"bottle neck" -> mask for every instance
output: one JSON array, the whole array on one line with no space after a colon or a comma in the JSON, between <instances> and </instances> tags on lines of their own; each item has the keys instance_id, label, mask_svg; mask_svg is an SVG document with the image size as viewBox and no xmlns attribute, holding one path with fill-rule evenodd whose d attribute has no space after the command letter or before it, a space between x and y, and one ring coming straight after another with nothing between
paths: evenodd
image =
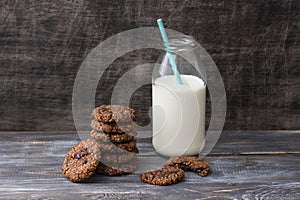
<instances>
[{"instance_id":1,"label":"bottle neck","mask_svg":"<svg viewBox=\"0 0 300 200\"><path fill-rule=\"evenodd\" d=\"M169 42L166 44L165 42L166 50L167 51L171 53L175 54L179 52L186 51L190 50L196 46L196 43L193 37L191 36L172 36L169 38Z\"/></svg>"}]
</instances>

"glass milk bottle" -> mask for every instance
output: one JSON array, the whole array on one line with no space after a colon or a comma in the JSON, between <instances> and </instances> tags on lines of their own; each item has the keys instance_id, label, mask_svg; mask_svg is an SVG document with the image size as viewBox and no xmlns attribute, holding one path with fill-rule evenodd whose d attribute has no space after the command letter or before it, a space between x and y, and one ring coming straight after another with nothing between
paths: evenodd
<instances>
[{"instance_id":1,"label":"glass milk bottle","mask_svg":"<svg viewBox=\"0 0 300 200\"><path fill-rule=\"evenodd\" d=\"M152 80L152 105L153 133L152 142L155 149L158 153L164 156L197 155L202 150L205 144L205 112L206 90L206 75L204 70L201 66L201 60L198 47L192 37L188 36L174 36L169 38L169 46L167 50L174 57L183 84L178 83L170 65L169 56L164 52L153 71Z\"/></svg>"}]
</instances>

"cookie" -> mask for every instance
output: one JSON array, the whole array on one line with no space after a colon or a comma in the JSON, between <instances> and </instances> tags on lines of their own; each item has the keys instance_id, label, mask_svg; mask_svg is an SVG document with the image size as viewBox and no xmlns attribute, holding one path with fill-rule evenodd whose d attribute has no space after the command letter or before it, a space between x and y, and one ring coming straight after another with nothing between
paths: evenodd
<instances>
[{"instance_id":1,"label":"cookie","mask_svg":"<svg viewBox=\"0 0 300 200\"><path fill-rule=\"evenodd\" d=\"M134 140L135 140L134 136L129 133L130 134L124 133L126 134L109 134L109 138L111 142L112 141L114 143L129 143L133 141Z\"/></svg>"},{"instance_id":2,"label":"cookie","mask_svg":"<svg viewBox=\"0 0 300 200\"><path fill-rule=\"evenodd\" d=\"M136 128L136 124L131 122L125 123L117 123L113 122L109 123L100 122L94 119L94 120L91 121L91 128L94 130L103 132L108 133L136 133L135 126Z\"/></svg>"},{"instance_id":3,"label":"cookie","mask_svg":"<svg viewBox=\"0 0 300 200\"><path fill-rule=\"evenodd\" d=\"M174 184L179 182L183 180L184 176L184 171L178 167L174 166L164 166L164 167L158 170L150 170L146 171L140 175L140 177L141 181L147 183L155 185L163 185L161 186L167 185Z\"/></svg>"},{"instance_id":4,"label":"cookie","mask_svg":"<svg viewBox=\"0 0 300 200\"><path fill-rule=\"evenodd\" d=\"M112 153L116 154L117 153L126 153L126 151L130 152L139 153L139 151L137 147L137 144L136 139L133 139L131 142L127 143L101 143L100 148L101 152Z\"/></svg>"},{"instance_id":5,"label":"cookie","mask_svg":"<svg viewBox=\"0 0 300 200\"><path fill-rule=\"evenodd\" d=\"M105 142L110 141L113 143L128 143L134 140L134 136L131 135L126 133L122 134L110 134L97 131L93 130L92 130L90 134L92 138L96 139L97 140Z\"/></svg>"},{"instance_id":6,"label":"cookie","mask_svg":"<svg viewBox=\"0 0 300 200\"><path fill-rule=\"evenodd\" d=\"M179 157L173 157L169 159L166 163L166 165L171 166L176 166L184 170L185 171L192 171L196 173L200 176L207 176L210 170L210 166L209 166L208 162L205 161L197 156L181 156Z\"/></svg>"},{"instance_id":7,"label":"cookie","mask_svg":"<svg viewBox=\"0 0 300 200\"><path fill-rule=\"evenodd\" d=\"M129 143L116 143L117 146L122 149L130 152L139 153L139 151L137 147L137 143L135 138L134 140L133 140Z\"/></svg>"},{"instance_id":8,"label":"cookie","mask_svg":"<svg viewBox=\"0 0 300 200\"><path fill-rule=\"evenodd\" d=\"M107 165L110 166L114 164L127 163L132 163L137 161L137 155L134 153L129 152L125 153L118 154L110 153L105 153L101 155L101 160L100 160L102 163Z\"/></svg>"},{"instance_id":9,"label":"cookie","mask_svg":"<svg viewBox=\"0 0 300 200\"><path fill-rule=\"evenodd\" d=\"M98 141L100 145L101 144L112 143L112 141L110 141L109 136L109 135L102 132L97 132L99 131L92 130L90 133L91 138L92 138Z\"/></svg>"},{"instance_id":10,"label":"cookie","mask_svg":"<svg viewBox=\"0 0 300 200\"><path fill-rule=\"evenodd\" d=\"M88 178L94 174L99 162L100 156L100 148L98 143L93 139L87 139L75 144L65 157L62 167L62 172L64 176L73 182L79 182L84 180Z\"/></svg>"},{"instance_id":11,"label":"cookie","mask_svg":"<svg viewBox=\"0 0 300 200\"><path fill-rule=\"evenodd\" d=\"M137 166L133 164L124 164L117 168L110 167L100 162L97 169L97 173L110 176L124 175L127 174L134 172L136 170Z\"/></svg>"},{"instance_id":12,"label":"cookie","mask_svg":"<svg viewBox=\"0 0 300 200\"><path fill-rule=\"evenodd\" d=\"M128 107L117 105L102 105L100 106L95 108L92 113L92 117L100 122L106 122L104 123L113 122L130 122L135 119L135 113L134 109Z\"/></svg>"}]
</instances>

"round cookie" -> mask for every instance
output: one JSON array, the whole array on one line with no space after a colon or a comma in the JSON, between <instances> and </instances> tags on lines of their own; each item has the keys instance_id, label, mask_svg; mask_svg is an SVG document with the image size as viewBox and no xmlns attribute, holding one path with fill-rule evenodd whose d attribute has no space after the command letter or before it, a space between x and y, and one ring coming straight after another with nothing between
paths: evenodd
<instances>
[{"instance_id":1,"label":"round cookie","mask_svg":"<svg viewBox=\"0 0 300 200\"><path fill-rule=\"evenodd\" d=\"M112 141L109 140L109 136L106 134L102 132L97 132L99 131L92 130L90 133L91 138L92 138L98 141L100 145L101 144L111 143Z\"/></svg>"},{"instance_id":2,"label":"round cookie","mask_svg":"<svg viewBox=\"0 0 300 200\"><path fill-rule=\"evenodd\" d=\"M131 133L136 135L136 129L135 131L136 124L134 123L114 123L116 122L108 123L100 122L95 119L94 118L91 122L91 125L90 125L92 129L98 131L108 133L126 133L130 134Z\"/></svg>"},{"instance_id":3,"label":"round cookie","mask_svg":"<svg viewBox=\"0 0 300 200\"><path fill-rule=\"evenodd\" d=\"M164 166L164 167L158 170L150 170L146 171L140 175L140 177L141 181L147 183L155 185L161 185L161 186L173 184L177 183L183 180L184 176L184 171L181 169L175 166Z\"/></svg>"},{"instance_id":4,"label":"round cookie","mask_svg":"<svg viewBox=\"0 0 300 200\"><path fill-rule=\"evenodd\" d=\"M135 153L128 152L126 153L119 154L107 153L101 154L101 157L100 162L101 162L106 165L113 167L117 164L123 163L122 164L126 163L130 163L137 162L138 157L137 156Z\"/></svg>"},{"instance_id":5,"label":"round cookie","mask_svg":"<svg viewBox=\"0 0 300 200\"><path fill-rule=\"evenodd\" d=\"M111 142L112 141L114 143L128 143L134 141L132 140L136 140L135 139L133 135L129 133L130 134L124 133L126 134L109 134L109 138Z\"/></svg>"},{"instance_id":6,"label":"round cookie","mask_svg":"<svg viewBox=\"0 0 300 200\"><path fill-rule=\"evenodd\" d=\"M205 161L197 156L181 156L179 157L173 157L168 160L165 165L170 166L176 166L184 170L185 171L192 171L196 173L200 176L207 176L210 170L210 168L209 163Z\"/></svg>"},{"instance_id":7,"label":"round cookie","mask_svg":"<svg viewBox=\"0 0 300 200\"><path fill-rule=\"evenodd\" d=\"M112 153L116 154L117 153L126 153L126 151L130 152L139 153L139 151L137 147L137 144L136 139L133 139L131 142L127 143L111 143L113 142L107 143L101 143L101 144L100 148L101 152Z\"/></svg>"},{"instance_id":8,"label":"round cookie","mask_svg":"<svg viewBox=\"0 0 300 200\"><path fill-rule=\"evenodd\" d=\"M93 138L100 141L105 142L111 141L113 143L126 143L130 142L134 140L134 136L131 135L126 133L122 134L109 134L93 130L92 130L90 134L92 138Z\"/></svg>"},{"instance_id":9,"label":"round cookie","mask_svg":"<svg viewBox=\"0 0 300 200\"><path fill-rule=\"evenodd\" d=\"M105 175L112 176L123 175L131 173L135 171L137 167L135 164L128 164L126 165L124 164L117 168L109 167L106 165L100 162L97 169L97 173Z\"/></svg>"},{"instance_id":10,"label":"round cookie","mask_svg":"<svg viewBox=\"0 0 300 200\"><path fill-rule=\"evenodd\" d=\"M137 147L137 144L136 139L132 140L131 142L127 143L117 143L117 146L122 149L130 152L139 153L139 151Z\"/></svg>"},{"instance_id":11,"label":"round cookie","mask_svg":"<svg viewBox=\"0 0 300 200\"><path fill-rule=\"evenodd\" d=\"M87 139L75 144L65 157L62 167L62 172L64 176L73 182L79 182L84 180L88 178L94 174L99 162L100 156L100 151L99 144L93 139Z\"/></svg>"},{"instance_id":12,"label":"round cookie","mask_svg":"<svg viewBox=\"0 0 300 200\"><path fill-rule=\"evenodd\" d=\"M111 122L129 122L135 119L135 113L134 109L125 106L115 105L102 105L100 106L95 108L92 112L92 117L100 122L106 122L104 123Z\"/></svg>"}]
</instances>

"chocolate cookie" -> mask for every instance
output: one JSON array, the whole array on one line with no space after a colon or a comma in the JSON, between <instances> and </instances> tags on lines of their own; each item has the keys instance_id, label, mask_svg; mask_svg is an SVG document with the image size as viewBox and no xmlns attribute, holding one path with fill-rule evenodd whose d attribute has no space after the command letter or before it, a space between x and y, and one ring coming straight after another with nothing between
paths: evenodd
<instances>
[{"instance_id":1,"label":"chocolate cookie","mask_svg":"<svg viewBox=\"0 0 300 200\"><path fill-rule=\"evenodd\" d=\"M132 164L124 164L119 166L121 167L116 168L110 167L100 162L97 169L97 173L105 175L113 176L122 175L128 174L134 172L136 170L137 166Z\"/></svg>"},{"instance_id":2,"label":"chocolate cookie","mask_svg":"<svg viewBox=\"0 0 300 200\"><path fill-rule=\"evenodd\" d=\"M113 143L126 143L130 142L134 140L134 136L131 135L126 133L122 134L110 134L97 131L93 130L92 130L90 134L92 138L96 139L97 140L105 142L110 141Z\"/></svg>"},{"instance_id":3,"label":"chocolate cookie","mask_svg":"<svg viewBox=\"0 0 300 200\"><path fill-rule=\"evenodd\" d=\"M135 126L136 128L136 124L132 122L126 123L117 123L113 122L109 123L100 122L94 119L94 120L91 121L91 128L94 130L103 132L108 133L136 133Z\"/></svg>"},{"instance_id":4,"label":"chocolate cookie","mask_svg":"<svg viewBox=\"0 0 300 200\"><path fill-rule=\"evenodd\" d=\"M134 109L128 107L117 105L102 105L100 106L95 108L92 113L92 117L100 122L106 122L104 123L111 122L129 122L135 119L135 113Z\"/></svg>"},{"instance_id":5,"label":"chocolate cookie","mask_svg":"<svg viewBox=\"0 0 300 200\"><path fill-rule=\"evenodd\" d=\"M120 148L124 150L126 150L130 152L139 153L139 151L137 147L137 143L135 138L134 140L133 140L129 143L117 143L116 145Z\"/></svg>"},{"instance_id":6,"label":"chocolate cookie","mask_svg":"<svg viewBox=\"0 0 300 200\"><path fill-rule=\"evenodd\" d=\"M209 164L208 163L197 156L182 156L178 157L173 157L169 159L166 163L167 166L176 166L184 170L185 171L192 171L196 173L200 176L207 176L210 170Z\"/></svg>"},{"instance_id":7,"label":"chocolate cookie","mask_svg":"<svg viewBox=\"0 0 300 200\"><path fill-rule=\"evenodd\" d=\"M133 139L131 142L127 143L101 143L101 144L100 148L101 152L112 153L116 154L117 153L126 153L126 151L130 152L139 153L139 151L137 147L137 144L136 139Z\"/></svg>"},{"instance_id":8,"label":"chocolate cookie","mask_svg":"<svg viewBox=\"0 0 300 200\"><path fill-rule=\"evenodd\" d=\"M87 139L75 144L65 157L62 167L62 172L64 176L73 182L79 182L84 180L88 178L94 174L99 162L100 156L100 148L96 140L92 139Z\"/></svg>"},{"instance_id":9,"label":"chocolate cookie","mask_svg":"<svg viewBox=\"0 0 300 200\"><path fill-rule=\"evenodd\" d=\"M101 154L101 158L100 162L109 166L113 165L111 164L128 163L132 163L137 161L137 157L136 153L127 152L127 153L116 154L112 153L105 153Z\"/></svg>"},{"instance_id":10,"label":"chocolate cookie","mask_svg":"<svg viewBox=\"0 0 300 200\"><path fill-rule=\"evenodd\" d=\"M158 170L150 170L146 171L140 175L140 177L141 181L147 183L155 185L168 185L177 183L183 180L184 176L184 171L181 169L175 166L164 166L164 167Z\"/></svg>"},{"instance_id":11,"label":"chocolate cookie","mask_svg":"<svg viewBox=\"0 0 300 200\"><path fill-rule=\"evenodd\" d=\"M114 143L129 143L133 141L134 140L135 140L134 136L130 133L127 133L123 134L109 134L109 138L111 142L112 141Z\"/></svg>"}]
</instances>

